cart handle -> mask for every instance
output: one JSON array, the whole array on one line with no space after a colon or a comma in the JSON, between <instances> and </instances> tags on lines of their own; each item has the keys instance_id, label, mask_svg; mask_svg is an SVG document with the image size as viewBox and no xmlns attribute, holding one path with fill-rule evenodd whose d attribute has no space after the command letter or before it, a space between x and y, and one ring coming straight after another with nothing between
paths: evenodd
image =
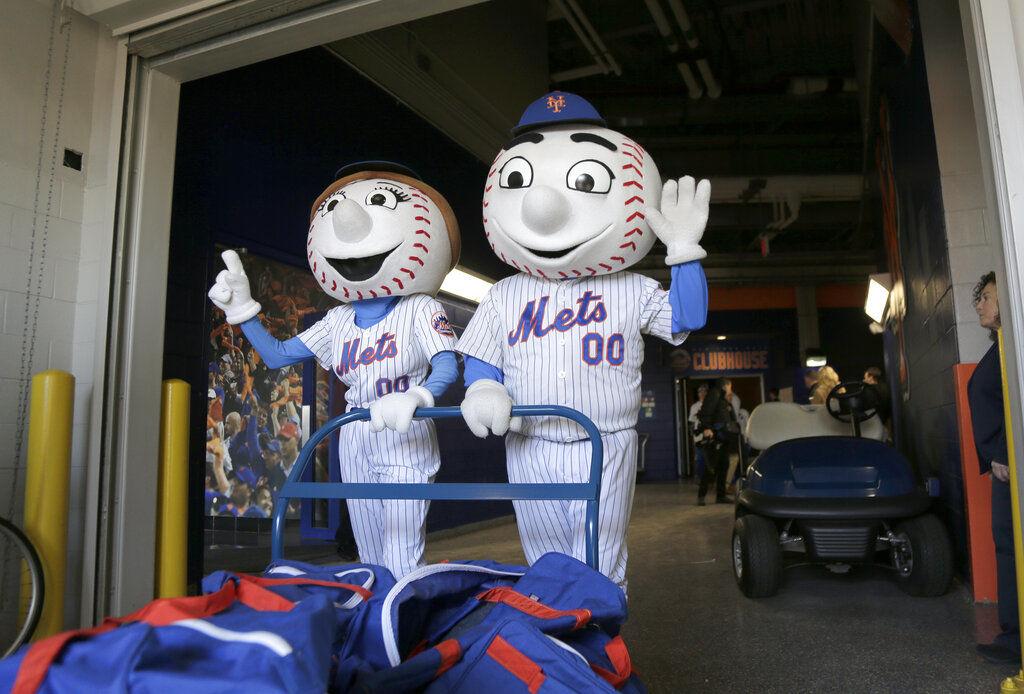
<instances>
[{"instance_id":1,"label":"cart handle","mask_svg":"<svg viewBox=\"0 0 1024 694\"><path fill-rule=\"evenodd\" d=\"M351 422L368 420L370 416L368 409L357 408L330 420L313 434L303 447L275 503L272 530L272 559L277 562L283 558L283 533L286 510L290 499L395 499L422 500L586 500L585 540L587 564L598 571L598 531L599 501L603 461L602 437L593 422L579 411L566 407L549 405L512 406L511 416L516 417L539 416L556 416L570 419L582 426L591 442L592 451L589 482L547 484L541 483L391 483L383 484L361 483L320 483L299 481L318 444L335 430ZM457 407L416 408L415 417L435 419L461 417L461 409Z\"/></svg>"}]
</instances>

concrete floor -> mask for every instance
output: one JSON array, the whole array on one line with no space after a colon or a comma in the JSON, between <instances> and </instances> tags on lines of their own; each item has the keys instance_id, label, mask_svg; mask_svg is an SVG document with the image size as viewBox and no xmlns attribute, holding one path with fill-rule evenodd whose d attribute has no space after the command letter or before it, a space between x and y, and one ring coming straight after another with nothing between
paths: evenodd
<instances>
[{"instance_id":1,"label":"concrete floor","mask_svg":"<svg viewBox=\"0 0 1024 694\"><path fill-rule=\"evenodd\" d=\"M973 652L976 639L989 641L996 627L995 608L972 606L967 589L958 584L943 598L910 598L900 591L885 569L856 569L848 575L833 575L822 567L804 566L787 569L782 590L772 598L754 601L743 597L733 581L729 555L732 505L695 506L695 488L688 484L639 485L629 533L630 617L624 632L637 671L652 692L941 692L997 692L1001 679L1015 672L1017 668L988 665ZM524 561L512 520L461 535L428 539L427 561L487 558L514 563Z\"/></svg>"}]
</instances>

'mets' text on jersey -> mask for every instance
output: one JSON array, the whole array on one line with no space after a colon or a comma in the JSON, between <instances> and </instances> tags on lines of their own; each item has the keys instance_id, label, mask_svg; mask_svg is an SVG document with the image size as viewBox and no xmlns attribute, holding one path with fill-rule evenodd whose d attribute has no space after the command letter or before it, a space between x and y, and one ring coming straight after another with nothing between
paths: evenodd
<instances>
[{"instance_id":1,"label":"'mets' text on jersey","mask_svg":"<svg viewBox=\"0 0 1024 694\"><path fill-rule=\"evenodd\" d=\"M430 359L439 352L454 350L454 335L446 318L441 322L438 317L444 315L444 308L433 298L420 293L400 298L391 311L377 323L367 328L361 328L355 324L355 311L351 305L343 304L332 309L319 321L298 335L324 369L333 371L347 387L346 400L353 407L365 407L378 398L393 392L404 392L414 385L421 385L428 375Z\"/></svg>"},{"instance_id":2,"label":"'mets' text on jersey","mask_svg":"<svg viewBox=\"0 0 1024 694\"><path fill-rule=\"evenodd\" d=\"M501 369L507 389L515 404L557 404L575 408L590 417L604 433L635 427L639 409L641 368L644 356L643 334L651 334L678 345L686 338L686 333L672 333L672 311L667 294L655 280L628 271L607 275L569 280L547 280L520 274L496 283L481 303L457 345L457 350ZM559 418L524 419L524 434L556 441L569 441L583 438L582 428L570 421Z\"/></svg>"}]
</instances>

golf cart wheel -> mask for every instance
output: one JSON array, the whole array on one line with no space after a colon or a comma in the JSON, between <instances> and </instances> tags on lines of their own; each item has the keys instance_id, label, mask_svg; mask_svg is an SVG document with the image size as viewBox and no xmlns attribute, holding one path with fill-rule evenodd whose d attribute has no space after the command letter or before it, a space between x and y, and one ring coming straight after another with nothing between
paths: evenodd
<instances>
[{"instance_id":1,"label":"golf cart wheel","mask_svg":"<svg viewBox=\"0 0 1024 694\"><path fill-rule=\"evenodd\" d=\"M768 597L776 593L781 582L783 565L777 530L773 522L765 517L749 514L740 517L735 521L732 539L732 552L734 575L738 585L744 594L750 598Z\"/></svg>"},{"instance_id":2,"label":"golf cart wheel","mask_svg":"<svg viewBox=\"0 0 1024 694\"><path fill-rule=\"evenodd\" d=\"M907 593L914 596L930 597L941 596L948 591L953 575L953 554L948 534L942 522L931 513L905 520L895 528L895 536L899 542L890 549L893 565L896 570L900 587Z\"/></svg>"}]
</instances>

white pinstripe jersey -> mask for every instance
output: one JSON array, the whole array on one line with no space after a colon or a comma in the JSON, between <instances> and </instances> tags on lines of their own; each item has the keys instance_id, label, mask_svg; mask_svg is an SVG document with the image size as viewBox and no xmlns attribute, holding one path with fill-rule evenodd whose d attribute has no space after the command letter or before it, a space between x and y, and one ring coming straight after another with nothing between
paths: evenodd
<instances>
[{"instance_id":1,"label":"white pinstripe jersey","mask_svg":"<svg viewBox=\"0 0 1024 694\"><path fill-rule=\"evenodd\" d=\"M684 341L688 333L672 333L669 297L656 280L628 271L568 280L549 280L521 273L495 283L475 312L457 346L458 351L502 369L506 386L515 404L558 404L575 408L590 417L602 432L616 432L636 426L640 401L641 368L645 354L642 334L651 334L677 345ZM581 427L563 418L526 418L523 434L555 441L575 441L584 437Z\"/></svg>"},{"instance_id":2,"label":"white pinstripe jersey","mask_svg":"<svg viewBox=\"0 0 1024 694\"><path fill-rule=\"evenodd\" d=\"M355 323L355 309L347 303L333 308L319 321L298 336L314 355L322 367L333 372L347 387L346 400L351 407L367 407L370 402L392 392L403 392L413 385L421 385L427 377L430 359L441 351L454 351L455 337L442 305L429 295L416 294L400 298L392 310L379 322L368 328L359 328Z\"/></svg>"}]
</instances>

